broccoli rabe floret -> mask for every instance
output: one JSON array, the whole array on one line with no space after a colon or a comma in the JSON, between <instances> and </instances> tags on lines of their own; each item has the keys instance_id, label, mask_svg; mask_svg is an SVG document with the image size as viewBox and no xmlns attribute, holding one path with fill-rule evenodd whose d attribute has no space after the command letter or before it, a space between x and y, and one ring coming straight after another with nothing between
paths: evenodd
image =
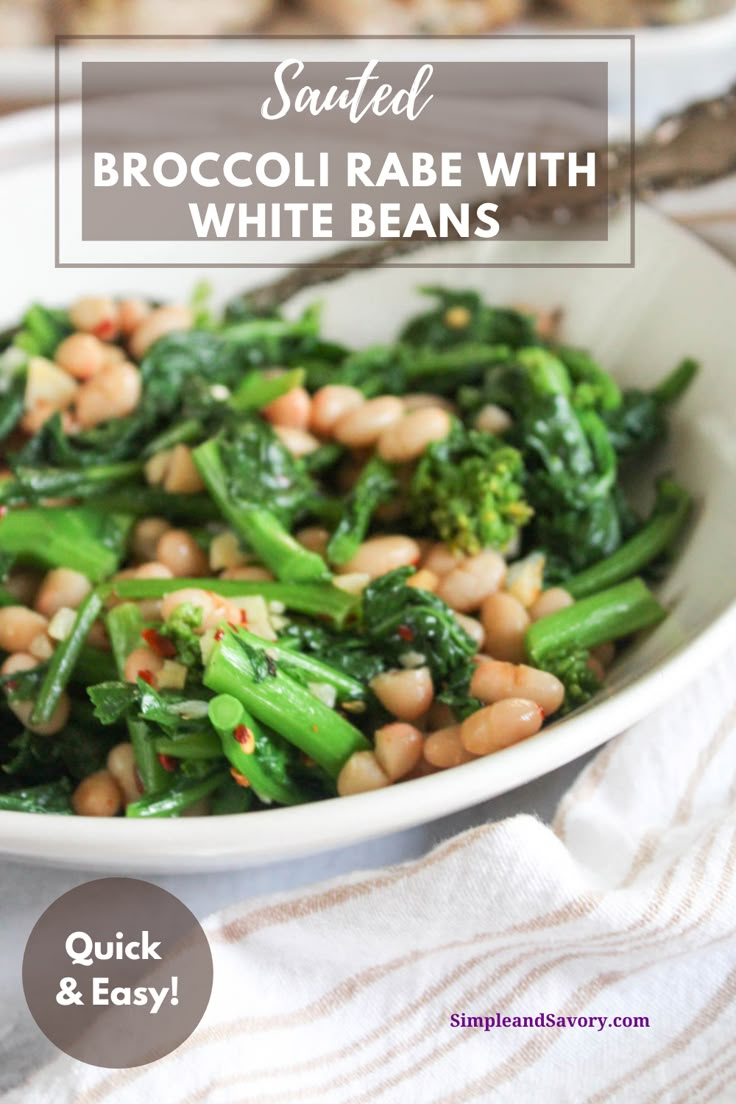
<instances>
[{"instance_id":1,"label":"broccoli rabe floret","mask_svg":"<svg viewBox=\"0 0 736 1104\"><path fill-rule=\"evenodd\" d=\"M573 648L546 658L543 669L556 676L562 683L565 689L565 697L558 716L564 715L584 704L594 696L601 684L597 675L588 663L590 653L586 650Z\"/></svg>"},{"instance_id":2,"label":"broccoli rabe floret","mask_svg":"<svg viewBox=\"0 0 736 1104\"><path fill-rule=\"evenodd\" d=\"M522 453L490 434L465 428L457 423L447 438L430 445L418 464L411 483L412 508L417 524L424 529L430 529L453 548L472 554L483 548L504 548L533 514L524 498Z\"/></svg>"}]
</instances>

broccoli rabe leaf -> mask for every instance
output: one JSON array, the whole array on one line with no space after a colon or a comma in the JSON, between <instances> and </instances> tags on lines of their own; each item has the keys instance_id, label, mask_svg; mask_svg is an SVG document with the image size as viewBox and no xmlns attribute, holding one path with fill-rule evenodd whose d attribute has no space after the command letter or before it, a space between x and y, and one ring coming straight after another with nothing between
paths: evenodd
<instances>
[{"instance_id":1,"label":"broccoli rabe leaf","mask_svg":"<svg viewBox=\"0 0 736 1104\"><path fill-rule=\"evenodd\" d=\"M184 602L178 605L159 630L160 634L170 640L175 647L177 660L192 670L199 670L202 666L202 657L200 643L201 638L197 633L202 621L202 608L191 603Z\"/></svg>"},{"instance_id":2,"label":"broccoli rabe leaf","mask_svg":"<svg viewBox=\"0 0 736 1104\"><path fill-rule=\"evenodd\" d=\"M476 644L459 624L453 612L440 598L428 591L409 586L407 582L413 573L412 568L399 568L380 577L369 584L363 595L363 627L367 640L386 657L387 662L395 666L401 665L401 660L410 653L421 655L429 668L437 684L443 684L457 669L465 666L476 651Z\"/></svg>"},{"instance_id":3,"label":"broccoli rabe leaf","mask_svg":"<svg viewBox=\"0 0 736 1104\"><path fill-rule=\"evenodd\" d=\"M135 684L119 681L111 681L88 687L88 694L94 706L94 716L103 725L114 724L126 718L140 717L167 729L177 730L191 722L196 722L206 717L208 693L200 687L195 691L158 691L139 678Z\"/></svg>"},{"instance_id":4,"label":"broccoli rabe leaf","mask_svg":"<svg viewBox=\"0 0 736 1104\"><path fill-rule=\"evenodd\" d=\"M694 380L698 370L698 363L689 358L684 360L651 391L632 388L624 391L622 404L605 415L605 420L612 446L621 457L625 458L666 439L668 430L668 408L682 396Z\"/></svg>"},{"instance_id":5,"label":"broccoli rabe leaf","mask_svg":"<svg viewBox=\"0 0 736 1104\"><path fill-rule=\"evenodd\" d=\"M478 293L471 291L458 291L435 287L424 287L421 292L436 299L437 304L434 308L411 319L402 330L400 340L412 345L430 346L440 349L468 341L492 344L507 344L515 348L539 343L533 318L517 310L486 305Z\"/></svg>"},{"instance_id":6,"label":"broccoli rabe leaf","mask_svg":"<svg viewBox=\"0 0 736 1104\"><path fill-rule=\"evenodd\" d=\"M412 511L418 528L433 532L452 547L471 555L484 548L504 548L532 515L531 506L525 501L523 487L524 471L521 453L490 434L465 428L457 422L448 437L429 446L417 464L411 483Z\"/></svg>"},{"instance_id":7,"label":"broccoli rabe leaf","mask_svg":"<svg viewBox=\"0 0 736 1104\"><path fill-rule=\"evenodd\" d=\"M388 465L375 455L365 466L354 486L342 502L340 518L327 546L327 559L331 564L343 564L353 557L368 531L373 514L378 507L391 499L398 487L397 479Z\"/></svg>"},{"instance_id":8,"label":"broccoli rabe leaf","mask_svg":"<svg viewBox=\"0 0 736 1104\"><path fill-rule=\"evenodd\" d=\"M286 647L292 647L309 655L313 655L334 668L366 684L386 667L386 660L378 648L355 634L338 632L311 621L293 621L279 633L279 643Z\"/></svg>"},{"instance_id":9,"label":"broccoli rabe leaf","mask_svg":"<svg viewBox=\"0 0 736 1104\"><path fill-rule=\"evenodd\" d=\"M68 779L61 778L54 781L28 787L23 787L0 794L0 811L6 811L69 815L73 812L70 801L72 788Z\"/></svg>"}]
</instances>

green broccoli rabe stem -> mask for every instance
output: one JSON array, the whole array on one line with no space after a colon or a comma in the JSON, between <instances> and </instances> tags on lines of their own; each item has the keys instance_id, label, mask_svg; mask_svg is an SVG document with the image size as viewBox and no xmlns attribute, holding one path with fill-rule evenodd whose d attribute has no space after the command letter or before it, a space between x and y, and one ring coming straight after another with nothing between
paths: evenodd
<instances>
[{"instance_id":1,"label":"green broccoli rabe stem","mask_svg":"<svg viewBox=\"0 0 736 1104\"><path fill-rule=\"evenodd\" d=\"M158 488L144 486L140 483L120 487L112 492L93 496L86 500L86 505L102 514L121 514L136 517L160 516L172 522L188 527L222 519L218 508L206 493L188 494L168 493Z\"/></svg>"},{"instance_id":2,"label":"green broccoli rabe stem","mask_svg":"<svg viewBox=\"0 0 736 1104\"><path fill-rule=\"evenodd\" d=\"M240 503L233 499L216 440L212 438L194 451L193 458L202 478L224 517L243 541L280 580L291 583L330 579L330 574L322 558L301 546L273 513L265 507Z\"/></svg>"},{"instance_id":3,"label":"green broccoli rabe stem","mask_svg":"<svg viewBox=\"0 0 736 1104\"><path fill-rule=\"evenodd\" d=\"M143 463L139 461L123 461L80 469L15 467L15 478L0 482L0 505L14 505L51 497L71 495L76 499L85 499L129 482L142 472Z\"/></svg>"},{"instance_id":4,"label":"green broccoli rabe stem","mask_svg":"<svg viewBox=\"0 0 736 1104\"><path fill-rule=\"evenodd\" d=\"M219 769L203 778L193 779L168 775L172 780L169 788L161 792L155 792L145 795L137 801L127 805L125 812L126 817L135 818L158 818L178 816L195 803L208 797L224 783L228 780L228 771Z\"/></svg>"},{"instance_id":5,"label":"green broccoli rabe stem","mask_svg":"<svg viewBox=\"0 0 736 1104\"><path fill-rule=\"evenodd\" d=\"M188 588L204 589L225 597L262 596L266 602L280 602L290 611L326 619L341 627L355 614L360 604L360 598L350 594L329 583L289 583L229 580L218 578L190 577L164 580L150 579L117 580L109 586L109 592L120 599L131 600L159 599L177 590Z\"/></svg>"},{"instance_id":6,"label":"green broccoli rabe stem","mask_svg":"<svg viewBox=\"0 0 736 1104\"><path fill-rule=\"evenodd\" d=\"M44 507L10 510L0 518L0 551L17 558L19 562L35 563L47 568L72 566L95 583L110 576L117 568L123 556L132 518L115 514L103 514L89 506L77 507Z\"/></svg>"},{"instance_id":7,"label":"green broccoli rabe stem","mask_svg":"<svg viewBox=\"0 0 736 1104\"><path fill-rule=\"evenodd\" d=\"M130 602L115 607L108 613L106 622L119 679L123 679L125 662L128 656L134 649L142 644L141 633L144 627L139 608ZM169 783L170 778L158 759L151 730L145 722L139 719L127 721L128 729L141 782L146 793L154 792L161 789Z\"/></svg>"},{"instance_id":8,"label":"green broccoli rabe stem","mask_svg":"<svg viewBox=\"0 0 736 1104\"><path fill-rule=\"evenodd\" d=\"M227 694L221 694L212 699L209 706L209 719L218 734L222 751L234 769L245 778L261 800L286 805L300 804L313 799L314 793L295 784L287 784L275 777L265 764L260 761L259 748L268 742L269 736L237 698ZM241 731L250 744L244 744L239 738Z\"/></svg>"},{"instance_id":9,"label":"green broccoli rabe stem","mask_svg":"<svg viewBox=\"0 0 736 1104\"><path fill-rule=\"evenodd\" d=\"M296 368L275 376L255 371L246 376L227 401L228 407L239 412L260 409L293 389L302 385L306 374L302 368Z\"/></svg>"},{"instance_id":10,"label":"green broccoli rabe stem","mask_svg":"<svg viewBox=\"0 0 736 1104\"><path fill-rule=\"evenodd\" d=\"M31 715L32 724L43 724L49 721L71 677L90 629L101 613L104 603L104 594L99 588L90 592L78 608L74 623L69 633L64 640L59 642L51 658Z\"/></svg>"},{"instance_id":11,"label":"green broccoli rabe stem","mask_svg":"<svg viewBox=\"0 0 736 1104\"><path fill-rule=\"evenodd\" d=\"M341 506L338 520L327 547L327 559L332 564L344 564L354 556L367 533L374 513L380 505L390 500L398 488L396 477L389 466L375 455L365 466L353 488Z\"/></svg>"},{"instance_id":12,"label":"green broccoli rabe stem","mask_svg":"<svg viewBox=\"0 0 736 1104\"><path fill-rule=\"evenodd\" d=\"M218 694L230 694L260 721L297 747L335 778L347 759L356 751L369 749L370 745L362 733L338 713L328 707L313 694L280 670L276 662L270 660L265 676L253 657L263 660L263 653L246 645L234 631L228 629L215 645L205 669L204 684Z\"/></svg>"},{"instance_id":13,"label":"green broccoli rabe stem","mask_svg":"<svg viewBox=\"0 0 736 1104\"><path fill-rule=\"evenodd\" d=\"M666 616L666 612L641 579L636 578L581 600L573 605L534 622L526 632L525 646L528 659L532 664L543 668L548 659L572 649L589 649L606 642L630 635L639 630L656 624Z\"/></svg>"},{"instance_id":14,"label":"green broccoli rabe stem","mask_svg":"<svg viewBox=\"0 0 736 1104\"><path fill-rule=\"evenodd\" d=\"M619 547L614 553L564 582L564 587L576 598L583 598L632 577L670 548L680 533L689 515L692 504L692 497L682 486L671 480L665 479L659 483L657 499L651 518L640 531Z\"/></svg>"},{"instance_id":15,"label":"green broccoli rabe stem","mask_svg":"<svg viewBox=\"0 0 736 1104\"><path fill-rule=\"evenodd\" d=\"M512 359L513 351L509 346L501 344L491 345L469 342L444 350L425 348L414 350L406 366L406 377L408 382L414 384L418 381L433 382L438 390L443 392L453 390L458 386L459 381L481 375L484 368Z\"/></svg>"},{"instance_id":16,"label":"green broccoli rabe stem","mask_svg":"<svg viewBox=\"0 0 736 1104\"><path fill-rule=\"evenodd\" d=\"M367 689L364 684L311 655L299 651L293 648L284 647L275 642L268 641L240 627L237 631L238 637L251 647L271 656L283 671L302 684L326 684L336 691L338 704L351 701L363 701L367 695Z\"/></svg>"},{"instance_id":17,"label":"green broccoli rabe stem","mask_svg":"<svg viewBox=\"0 0 736 1104\"><path fill-rule=\"evenodd\" d=\"M205 760L218 758L221 752L219 740L214 733L207 731L191 733L174 738L162 737L157 737L154 742L156 754L174 757L185 760Z\"/></svg>"},{"instance_id":18,"label":"green broccoli rabe stem","mask_svg":"<svg viewBox=\"0 0 736 1104\"><path fill-rule=\"evenodd\" d=\"M149 441L142 454L146 457L150 457L158 453L174 447L179 444L189 444L200 439L205 435L202 424L197 418L190 418L179 421Z\"/></svg>"},{"instance_id":19,"label":"green broccoli rabe stem","mask_svg":"<svg viewBox=\"0 0 736 1104\"><path fill-rule=\"evenodd\" d=\"M668 405L677 401L690 386L699 370L699 363L691 358L685 358L665 377L654 388L650 393L659 404Z\"/></svg>"}]
</instances>

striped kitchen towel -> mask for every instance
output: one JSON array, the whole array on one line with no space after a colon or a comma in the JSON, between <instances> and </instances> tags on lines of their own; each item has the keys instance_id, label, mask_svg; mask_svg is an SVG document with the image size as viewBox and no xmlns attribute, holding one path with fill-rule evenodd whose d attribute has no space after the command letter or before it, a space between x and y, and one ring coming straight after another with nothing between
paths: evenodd
<instances>
[{"instance_id":1,"label":"striped kitchen towel","mask_svg":"<svg viewBox=\"0 0 736 1104\"><path fill-rule=\"evenodd\" d=\"M736 1100L736 650L672 703L606 746L563 799L551 828L526 815L483 826L446 842L420 861L233 908L206 921L215 963L214 996L201 1026L175 1053L155 1064L126 1071L106 1071L61 1058L2 1099L8 1104L131 1104L144 1100L191 1104L407 1104L460 1104L467 1101L557 1104L693 1104Z\"/></svg>"}]
</instances>

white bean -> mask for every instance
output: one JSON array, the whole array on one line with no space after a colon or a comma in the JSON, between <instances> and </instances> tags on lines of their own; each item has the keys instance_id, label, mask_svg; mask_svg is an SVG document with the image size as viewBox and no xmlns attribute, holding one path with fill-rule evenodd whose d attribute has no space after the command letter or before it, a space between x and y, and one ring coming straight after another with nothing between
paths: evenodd
<instances>
[{"instance_id":1,"label":"white bean","mask_svg":"<svg viewBox=\"0 0 736 1104\"><path fill-rule=\"evenodd\" d=\"M47 573L38 592L34 605L37 612L50 619L62 607L76 609L92 590L92 585L87 577L81 573L72 569L62 567L53 569Z\"/></svg>"},{"instance_id":2,"label":"white bean","mask_svg":"<svg viewBox=\"0 0 736 1104\"><path fill-rule=\"evenodd\" d=\"M330 436L339 420L350 412L365 404L365 399L361 391L356 388L346 385L333 384L321 388L313 395L310 413L310 422L309 427L312 432L323 437Z\"/></svg>"},{"instance_id":3,"label":"white bean","mask_svg":"<svg viewBox=\"0 0 736 1104\"><path fill-rule=\"evenodd\" d=\"M162 669L165 660L145 645L133 650L126 659L124 665L123 678L130 683L135 683L140 676L148 681L150 675L150 680L155 685L155 674Z\"/></svg>"},{"instance_id":4,"label":"white bean","mask_svg":"<svg viewBox=\"0 0 736 1104\"><path fill-rule=\"evenodd\" d=\"M531 622L524 606L511 595L504 592L497 592L489 595L484 599L481 609L481 618L485 634L485 649L493 658L516 663L522 662L525 657L524 636Z\"/></svg>"},{"instance_id":5,"label":"white bean","mask_svg":"<svg viewBox=\"0 0 736 1104\"><path fill-rule=\"evenodd\" d=\"M522 698L533 701L543 709L546 716L558 711L563 702L565 694L564 687L560 680L552 674L524 664L517 664L491 659L483 659L477 666L470 683L470 695L488 704L511 698Z\"/></svg>"},{"instance_id":6,"label":"white bean","mask_svg":"<svg viewBox=\"0 0 736 1104\"><path fill-rule=\"evenodd\" d=\"M377 452L386 461L392 463L407 463L417 459L431 443L446 438L451 431L452 419L447 412L437 407L427 407L418 409L404 415L400 420L383 431L378 439Z\"/></svg>"},{"instance_id":7,"label":"white bean","mask_svg":"<svg viewBox=\"0 0 736 1104\"><path fill-rule=\"evenodd\" d=\"M409 774L416 766L422 757L423 738L418 729L409 724L400 722L383 726L375 732L375 756L380 766L392 782Z\"/></svg>"},{"instance_id":8,"label":"white bean","mask_svg":"<svg viewBox=\"0 0 736 1104\"><path fill-rule=\"evenodd\" d=\"M57 348L54 357L57 364L73 377L82 381L90 379L102 369L106 361L106 348L100 340L92 334L84 333L75 333L62 341Z\"/></svg>"},{"instance_id":9,"label":"white bean","mask_svg":"<svg viewBox=\"0 0 736 1104\"><path fill-rule=\"evenodd\" d=\"M0 650L8 652L26 652L33 641L39 634L45 632L48 626L48 621L46 617L23 606L7 606L0 608Z\"/></svg>"},{"instance_id":10,"label":"white bean","mask_svg":"<svg viewBox=\"0 0 736 1104\"><path fill-rule=\"evenodd\" d=\"M274 432L284 446L293 456L300 458L310 454L320 447L320 441L310 433L298 428L285 425L274 425Z\"/></svg>"},{"instance_id":11,"label":"white bean","mask_svg":"<svg viewBox=\"0 0 736 1104\"><path fill-rule=\"evenodd\" d=\"M100 770L88 776L78 785L71 798L72 807L77 815L82 816L103 817L116 816L121 810L124 803L124 796L118 783L111 773L107 770Z\"/></svg>"},{"instance_id":12,"label":"white bean","mask_svg":"<svg viewBox=\"0 0 736 1104\"><path fill-rule=\"evenodd\" d=\"M179 443L171 452L163 480L163 487L166 492L173 494L188 494L202 492L206 486L192 458L192 451L187 445Z\"/></svg>"},{"instance_id":13,"label":"white bean","mask_svg":"<svg viewBox=\"0 0 736 1104\"><path fill-rule=\"evenodd\" d=\"M161 536L172 527L165 518L152 517L142 519L136 523L132 532L131 545L132 553L136 560L143 562L150 561L155 558L157 545Z\"/></svg>"},{"instance_id":14,"label":"white bean","mask_svg":"<svg viewBox=\"0 0 736 1104\"><path fill-rule=\"evenodd\" d=\"M376 578L398 567L412 565L418 562L420 551L416 541L409 537L397 535L373 537L363 542L354 556L339 568L339 574L367 574L372 578Z\"/></svg>"},{"instance_id":15,"label":"white bean","mask_svg":"<svg viewBox=\"0 0 736 1104\"><path fill-rule=\"evenodd\" d=\"M370 447L374 445L386 428L399 421L405 410L400 399L394 396L382 396L366 402L341 417L334 426L334 436L341 444L353 449Z\"/></svg>"},{"instance_id":16,"label":"white bean","mask_svg":"<svg viewBox=\"0 0 736 1104\"><path fill-rule=\"evenodd\" d=\"M272 401L261 410L263 417L274 425L284 426L306 431L310 424L311 400L310 395L304 387L295 387Z\"/></svg>"},{"instance_id":17,"label":"white bean","mask_svg":"<svg viewBox=\"0 0 736 1104\"><path fill-rule=\"evenodd\" d=\"M107 769L117 783L124 797L126 805L138 799L142 791L139 780L133 746L129 741L115 745L107 755Z\"/></svg>"},{"instance_id":18,"label":"white bean","mask_svg":"<svg viewBox=\"0 0 736 1104\"><path fill-rule=\"evenodd\" d=\"M541 727L544 719L544 712L535 702L518 698L508 698L485 707L474 713L463 722L460 729L460 739L466 750L474 755L487 755L512 745L537 733Z\"/></svg>"},{"instance_id":19,"label":"white bean","mask_svg":"<svg viewBox=\"0 0 736 1104\"><path fill-rule=\"evenodd\" d=\"M118 332L118 307L111 298L90 296L81 298L71 305L69 312L70 321L76 330L91 333L103 340L112 340Z\"/></svg>"},{"instance_id":20,"label":"white bean","mask_svg":"<svg viewBox=\"0 0 736 1104\"><path fill-rule=\"evenodd\" d=\"M76 417L82 429L88 429L113 418L124 417L136 409L140 400L142 387L140 374L134 365L127 362L120 362L107 365L93 377L79 388L75 398Z\"/></svg>"},{"instance_id":21,"label":"white bean","mask_svg":"<svg viewBox=\"0 0 736 1104\"><path fill-rule=\"evenodd\" d=\"M193 322L192 312L188 307L181 305L169 305L154 309L135 328L130 338L129 345L132 355L140 361L153 343L170 333L187 331L192 328Z\"/></svg>"},{"instance_id":22,"label":"white bean","mask_svg":"<svg viewBox=\"0 0 736 1104\"><path fill-rule=\"evenodd\" d=\"M390 780L380 766L373 752L369 751L361 751L353 754L347 761L340 772L337 779L337 791L340 796L348 796L367 792L386 787L390 784Z\"/></svg>"},{"instance_id":23,"label":"white bean","mask_svg":"<svg viewBox=\"0 0 736 1104\"><path fill-rule=\"evenodd\" d=\"M161 536L157 544L156 557L159 562L169 569L174 577L203 576L207 575L209 567L207 555L191 535L184 530L178 529L170 529Z\"/></svg>"},{"instance_id":24,"label":"white bean","mask_svg":"<svg viewBox=\"0 0 736 1104\"><path fill-rule=\"evenodd\" d=\"M403 721L415 721L426 713L433 701L434 691L431 675L427 666L409 669L399 669L383 672L372 679L370 685L376 696L389 713Z\"/></svg>"},{"instance_id":25,"label":"white bean","mask_svg":"<svg viewBox=\"0 0 736 1104\"><path fill-rule=\"evenodd\" d=\"M542 592L529 609L529 613L533 622L539 620L574 604L574 599L563 587L552 587Z\"/></svg>"},{"instance_id":26,"label":"white bean","mask_svg":"<svg viewBox=\"0 0 736 1104\"><path fill-rule=\"evenodd\" d=\"M486 597L500 588L505 577L506 563L496 551L486 550L464 560L440 579L438 594L449 606L457 611L467 613L479 608Z\"/></svg>"},{"instance_id":27,"label":"white bean","mask_svg":"<svg viewBox=\"0 0 736 1104\"><path fill-rule=\"evenodd\" d=\"M446 769L458 766L471 761L474 757L463 745L460 739L460 725L454 724L433 732L426 738L423 749L424 759L432 766L439 769Z\"/></svg>"}]
</instances>

